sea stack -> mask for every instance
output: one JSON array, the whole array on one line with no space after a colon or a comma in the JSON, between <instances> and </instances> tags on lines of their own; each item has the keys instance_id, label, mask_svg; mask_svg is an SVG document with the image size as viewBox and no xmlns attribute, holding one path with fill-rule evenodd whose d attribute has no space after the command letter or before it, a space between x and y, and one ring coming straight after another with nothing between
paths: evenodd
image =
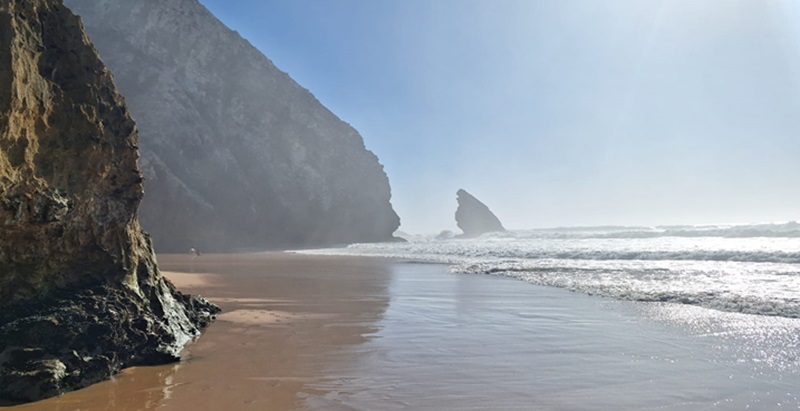
<instances>
[{"instance_id":1,"label":"sea stack","mask_svg":"<svg viewBox=\"0 0 800 411\"><path fill-rule=\"evenodd\" d=\"M476 237L488 232L501 232L505 230L500 221L490 209L483 203L463 189L457 190L457 197L458 207L455 214L457 225L463 232L462 237Z\"/></svg>"},{"instance_id":2,"label":"sea stack","mask_svg":"<svg viewBox=\"0 0 800 411\"><path fill-rule=\"evenodd\" d=\"M91 44L80 21L58 0L1 0L0 5L0 403L27 402L53 396L106 379L125 367L177 361L182 347L210 322L218 309L204 299L180 294L158 271L149 236L139 226L136 212L143 195L143 176L137 164L137 130L111 77Z\"/></svg>"},{"instance_id":3,"label":"sea stack","mask_svg":"<svg viewBox=\"0 0 800 411\"><path fill-rule=\"evenodd\" d=\"M282 248L389 241L400 222L390 203L390 185L379 159L367 149L358 131L340 119L241 36L224 25L196 0L65 0L66 4L80 15L104 62L109 66L139 128L143 171L148 183L140 214L143 227L152 233L158 252L183 252L193 246L205 251Z\"/></svg>"}]
</instances>

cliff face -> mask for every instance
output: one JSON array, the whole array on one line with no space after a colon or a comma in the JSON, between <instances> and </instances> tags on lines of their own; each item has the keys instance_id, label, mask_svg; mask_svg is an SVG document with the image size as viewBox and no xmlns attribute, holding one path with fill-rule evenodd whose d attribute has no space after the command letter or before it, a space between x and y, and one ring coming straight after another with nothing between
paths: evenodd
<instances>
[{"instance_id":1,"label":"cliff face","mask_svg":"<svg viewBox=\"0 0 800 411\"><path fill-rule=\"evenodd\" d=\"M399 219L391 207L389 182L376 156L365 148L361 136L350 126L339 119L240 36L223 25L196 0L66 0L66 4L80 15L102 58L111 69L139 127L141 139L142 165L147 181L141 212L142 225L153 234L158 250L186 251L189 247L224 250L238 247L323 245L336 243L386 241L399 225Z\"/></svg>"},{"instance_id":2,"label":"cliff face","mask_svg":"<svg viewBox=\"0 0 800 411\"><path fill-rule=\"evenodd\" d=\"M486 205L470 194L462 189L457 190L457 197L458 207L455 214L457 225L463 232L463 237L475 237L488 232L501 232L505 230L500 221Z\"/></svg>"},{"instance_id":3,"label":"cliff face","mask_svg":"<svg viewBox=\"0 0 800 411\"><path fill-rule=\"evenodd\" d=\"M135 214L143 194L142 175L137 165L137 131L109 74L89 41L78 18L57 0L4 0L0 2L0 400L34 400L105 379L125 366L175 360L181 347L209 322L216 309L204 300L179 294L158 272L149 238L141 229Z\"/></svg>"}]
</instances>

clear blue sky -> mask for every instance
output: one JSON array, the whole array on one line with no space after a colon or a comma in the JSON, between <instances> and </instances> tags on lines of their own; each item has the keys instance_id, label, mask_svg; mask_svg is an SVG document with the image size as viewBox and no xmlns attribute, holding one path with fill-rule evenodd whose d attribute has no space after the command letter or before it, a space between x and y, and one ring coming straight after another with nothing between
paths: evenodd
<instances>
[{"instance_id":1,"label":"clear blue sky","mask_svg":"<svg viewBox=\"0 0 800 411\"><path fill-rule=\"evenodd\" d=\"M200 0L227 25L237 31L363 136L367 147L378 155L391 180L394 204L406 232L429 232L454 229L455 191L465 188L491 207L508 228L614 224L739 223L800 220L800 2L792 0L566 0Z\"/></svg>"}]
</instances>

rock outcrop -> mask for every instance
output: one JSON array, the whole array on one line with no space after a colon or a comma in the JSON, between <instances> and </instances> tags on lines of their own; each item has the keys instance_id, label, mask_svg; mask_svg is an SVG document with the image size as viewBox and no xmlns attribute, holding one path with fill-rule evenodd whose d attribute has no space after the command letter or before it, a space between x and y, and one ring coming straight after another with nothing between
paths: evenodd
<instances>
[{"instance_id":1,"label":"rock outcrop","mask_svg":"<svg viewBox=\"0 0 800 411\"><path fill-rule=\"evenodd\" d=\"M501 232L505 230L500 221L490 209L483 203L463 189L459 189L457 192L458 207L455 214L457 225L463 232L462 237L476 237L488 232Z\"/></svg>"},{"instance_id":2,"label":"rock outcrop","mask_svg":"<svg viewBox=\"0 0 800 411\"><path fill-rule=\"evenodd\" d=\"M359 133L332 113L255 48L220 22L196 0L65 0L66 4L81 16L104 62L110 67L139 127L143 169L148 183L140 214L143 227L152 233L158 251L184 251L194 246L206 251L254 247L294 247L391 240L400 220L390 205L390 182L376 156L366 149Z\"/></svg>"},{"instance_id":3,"label":"rock outcrop","mask_svg":"<svg viewBox=\"0 0 800 411\"><path fill-rule=\"evenodd\" d=\"M143 177L137 165L137 130L112 79L83 30L81 22L58 0L1 0L0 5L0 402L25 402L52 396L105 379L127 366L177 361L180 349L212 320L218 309L203 299L180 294L158 271L149 237L141 230L136 215L143 192Z\"/></svg>"}]
</instances>

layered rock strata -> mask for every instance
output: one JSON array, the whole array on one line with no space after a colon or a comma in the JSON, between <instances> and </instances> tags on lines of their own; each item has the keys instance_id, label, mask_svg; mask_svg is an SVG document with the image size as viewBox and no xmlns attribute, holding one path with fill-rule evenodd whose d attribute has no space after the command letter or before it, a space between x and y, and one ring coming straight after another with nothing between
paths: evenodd
<instances>
[{"instance_id":1,"label":"layered rock strata","mask_svg":"<svg viewBox=\"0 0 800 411\"><path fill-rule=\"evenodd\" d=\"M212 320L218 309L204 299L180 294L158 271L149 236L142 231L137 220L137 209L143 194L143 176L137 164L137 130L111 78L84 31L81 22L58 0L0 0L0 402L25 402L52 396L106 379L126 366L177 361L181 348Z\"/></svg>"},{"instance_id":2,"label":"layered rock strata","mask_svg":"<svg viewBox=\"0 0 800 411\"><path fill-rule=\"evenodd\" d=\"M359 133L323 106L308 90L304 89L243 38L223 25L196 0L65 0L81 16L105 63L112 71L140 129L142 165L148 184L141 211L142 225L153 234L158 251L219 250L312 246L390 240L400 221L390 203L389 181L376 156L366 149Z\"/></svg>"},{"instance_id":3,"label":"layered rock strata","mask_svg":"<svg viewBox=\"0 0 800 411\"><path fill-rule=\"evenodd\" d=\"M457 190L457 197L458 207L455 214L457 225L463 232L462 237L476 237L488 232L501 232L506 230L494 213L483 203L463 189Z\"/></svg>"}]
</instances>

